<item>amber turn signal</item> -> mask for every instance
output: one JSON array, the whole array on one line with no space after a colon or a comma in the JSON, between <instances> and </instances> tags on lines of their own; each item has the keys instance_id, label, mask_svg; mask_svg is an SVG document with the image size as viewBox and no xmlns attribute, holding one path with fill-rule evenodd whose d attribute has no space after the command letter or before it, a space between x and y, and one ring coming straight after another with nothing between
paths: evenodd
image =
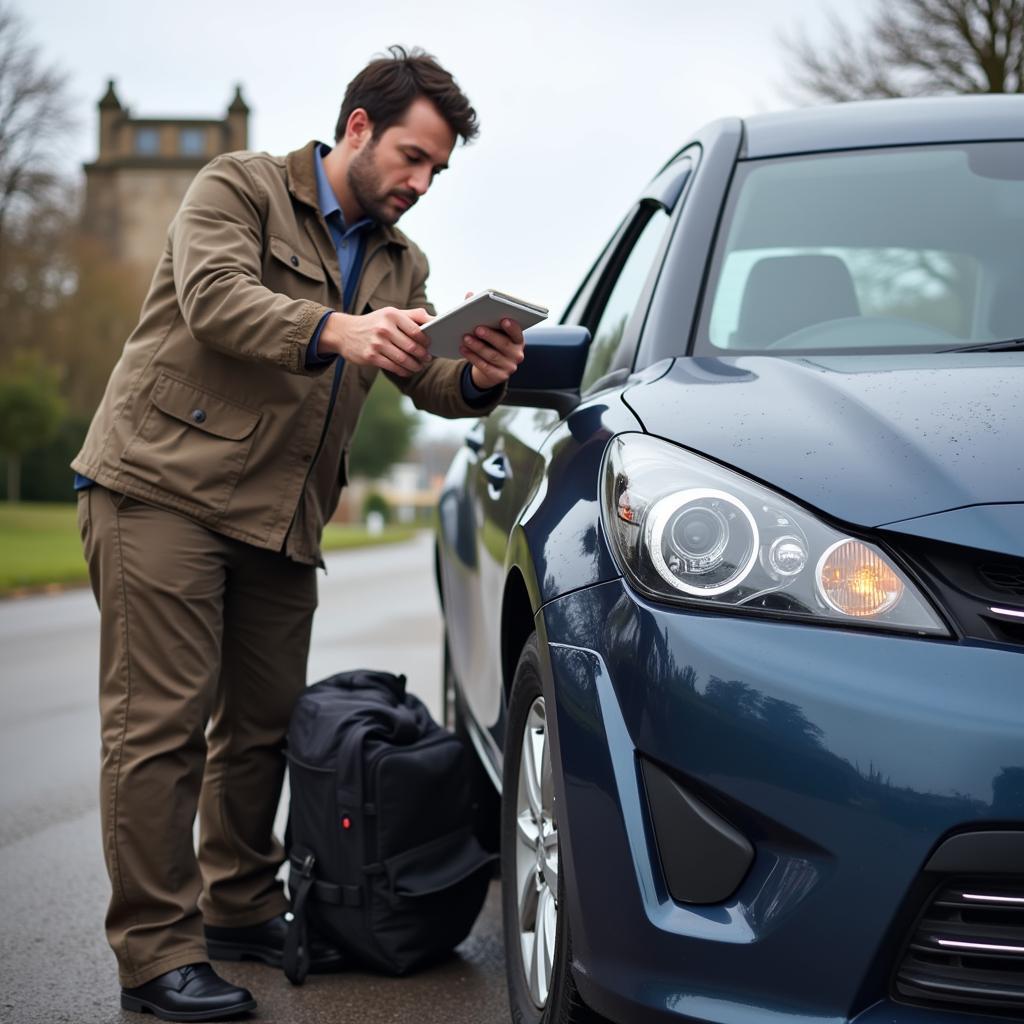
<instances>
[{"instance_id":1,"label":"amber turn signal","mask_svg":"<svg viewBox=\"0 0 1024 1024\"><path fill-rule=\"evenodd\" d=\"M818 584L823 598L834 609L848 615L862 618L880 615L894 607L903 595L904 584L891 566L868 546L859 541L847 539L835 544L827 550L818 565Z\"/></svg>"}]
</instances>

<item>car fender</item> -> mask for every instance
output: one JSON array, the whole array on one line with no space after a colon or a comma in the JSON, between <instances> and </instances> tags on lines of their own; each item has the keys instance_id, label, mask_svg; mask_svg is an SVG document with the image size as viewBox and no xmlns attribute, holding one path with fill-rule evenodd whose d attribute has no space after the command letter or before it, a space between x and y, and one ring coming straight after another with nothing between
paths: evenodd
<instances>
[{"instance_id":1,"label":"car fender","mask_svg":"<svg viewBox=\"0 0 1024 1024\"><path fill-rule=\"evenodd\" d=\"M600 470L609 439L619 433L643 429L636 417L621 399L621 389L614 389L581 404L552 430L541 448L542 458L532 492L508 539L505 563L506 588L502 614L504 643L505 625L516 635L522 635L523 591L528 599L528 618L534 620L544 604L567 592L619 577L620 573L605 542L600 523ZM513 601L520 601L516 615L505 613ZM513 650L512 668L523 643Z\"/></svg>"}]
</instances>

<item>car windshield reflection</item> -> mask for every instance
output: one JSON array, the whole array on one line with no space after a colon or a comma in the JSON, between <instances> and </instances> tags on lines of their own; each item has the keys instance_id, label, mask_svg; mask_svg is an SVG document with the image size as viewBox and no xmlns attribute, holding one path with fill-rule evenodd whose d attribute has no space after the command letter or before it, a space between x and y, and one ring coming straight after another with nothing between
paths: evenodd
<instances>
[{"instance_id":1,"label":"car windshield reflection","mask_svg":"<svg viewBox=\"0 0 1024 1024\"><path fill-rule=\"evenodd\" d=\"M835 153L740 163L731 193L705 304L698 351L767 352L774 354L815 351L932 351L1011 340L1024 334L1024 249L1018 244L1024 230L1024 142L1000 142Z\"/></svg>"}]
</instances>

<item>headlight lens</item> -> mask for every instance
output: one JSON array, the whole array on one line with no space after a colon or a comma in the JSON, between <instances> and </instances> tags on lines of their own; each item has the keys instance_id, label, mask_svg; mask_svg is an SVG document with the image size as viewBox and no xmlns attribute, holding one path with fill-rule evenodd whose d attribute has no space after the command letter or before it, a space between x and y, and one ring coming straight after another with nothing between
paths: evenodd
<instances>
[{"instance_id":1,"label":"headlight lens","mask_svg":"<svg viewBox=\"0 0 1024 1024\"><path fill-rule=\"evenodd\" d=\"M652 505L644 525L646 545L655 569L665 582L685 593L697 596L714 596L728 592L740 584L750 573L758 555L758 529L752 514L743 503L724 491L705 488L694 488L660 497Z\"/></svg>"},{"instance_id":2,"label":"headlight lens","mask_svg":"<svg viewBox=\"0 0 1024 1024\"><path fill-rule=\"evenodd\" d=\"M801 507L747 478L664 441L641 434L623 434L612 439L605 457L602 486L602 517L613 552L626 577L640 590L654 597L716 606L948 636L940 619L907 576L876 546L841 534Z\"/></svg>"},{"instance_id":3,"label":"headlight lens","mask_svg":"<svg viewBox=\"0 0 1024 1024\"><path fill-rule=\"evenodd\" d=\"M847 538L829 547L821 557L817 572L819 589L826 603L835 610L852 616L867 617L876 616L894 607L902 598L904 590L903 582L891 566L864 543Z\"/></svg>"}]
</instances>

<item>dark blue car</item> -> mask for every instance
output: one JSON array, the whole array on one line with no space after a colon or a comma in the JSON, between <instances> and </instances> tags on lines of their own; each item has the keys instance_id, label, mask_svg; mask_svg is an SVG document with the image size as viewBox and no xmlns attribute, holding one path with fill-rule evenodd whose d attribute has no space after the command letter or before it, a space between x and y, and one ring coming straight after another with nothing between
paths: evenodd
<instances>
[{"instance_id":1,"label":"dark blue car","mask_svg":"<svg viewBox=\"0 0 1024 1024\"><path fill-rule=\"evenodd\" d=\"M1024 96L864 103L714 123L678 153L644 191L588 275L558 326L533 328L506 406L471 431L448 476L440 503L438 570L446 623L448 700L502 798L500 828L509 991L516 1024L580 1022L932 1022L1024 1017Z\"/></svg>"}]
</instances>

